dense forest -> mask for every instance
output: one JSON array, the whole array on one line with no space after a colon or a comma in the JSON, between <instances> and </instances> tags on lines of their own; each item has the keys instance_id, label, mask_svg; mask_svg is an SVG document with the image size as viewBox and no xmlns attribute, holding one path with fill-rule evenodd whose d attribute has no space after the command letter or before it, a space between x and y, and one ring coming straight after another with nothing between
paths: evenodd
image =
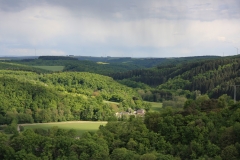
<instances>
[{"instance_id":1,"label":"dense forest","mask_svg":"<svg viewBox=\"0 0 240 160\"><path fill-rule=\"evenodd\" d=\"M0 124L10 124L16 116L19 123L46 122L53 122L71 120L107 120L113 117L117 111L124 111L130 108L133 109L146 108L150 106L141 100L141 97L132 89L116 82L112 78L95 74L82 72L81 73L73 72L45 74L37 74L32 72L20 71L0 71L0 114ZM104 101L111 101L118 102L119 105L114 106Z\"/></svg>"},{"instance_id":2,"label":"dense forest","mask_svg":"<svg viewBox=\"0 0 240 160\"><path fill-rule=\"evenodd\" d=\"M79 56L81 57L75 57L78 58L80 60L85 60L97 62L104 62L112 64L113 63L119 63L137 65L142 68L150 68L162 64L160 65L164 65L174 63L179 63L193 61L199 60L214 59L218 58L218 56L205 56L191 57L187 57L169 58L141 58L123 57L83 57Z\"/></svg>"},{"instance_id":3,"label":"dense forest","mask_svg":"<svg viewBox=\"0 0 240 160\"><path fill-rule=\"evenodd\" d=\"M109 63L104 61L104 59L101 61L97 61L83 60L79 60L75 57L71 57L67 56L66 57L56 56L41 56L37 58L39 59L27 59L17 60L5 61L5 63L11 63L20 64L26 66L30 66L31 68L35 66L64 66L64 67L63 71L67 72L71 71L78 72L87 72L100 74L105 75L116 72L122 72L140 68L144 68L144 66L136 65L137 64L121 63Z\"/></svg>"},{"instance_id":4,"label":"dense forest","mask_svg":"<svg viewBox=\"0 0 240 160\"><path fill-rule=\"evenodd\" d=\"M159 112L148 112L144 118L140 117L135 118L134 116L124 121L109 121L106 126L100 126L99 130L95 133L87 132L78 139L75 130L65 130L54 127L48 130L41 129L27 130L20 133L16 131L9 140L4 133L0 133L0 159L78 159L85 160L94 159L133 160L137 159L146 160L188 160L197 159L220 160L236 160L240 158L240 116L239 103L235 104L228 96L224 95L217 99L209 99L207 95L203 95L194 100L188 100L185 104L182 111L174 111L173 109L167 108Z\"/></svg>"},{"instance_id":5,"label":"dense forest","mask_svg":"<svg viewBox=\"0 0 240 160\"><path fill-rule=\"evenodd\" d=\"M202 60L191 62L185 62L177 64L174 63L165 65L160 65L156 67L148 69L144 69L134 70L126 72L121 72L110 74L108 74L116 80L120 80L129 81L129 85L133 82L139 82L146 85L150 86L155 87L159 90L173 93L180 89L187 93L197 91L199 91L203 94L208 94L212 98L217 98L224 94L233 95L233 89L232 85L236 85L240 84L240 80L239 77L240 73L239 69L240 65L240 58L236 56L237 57L227 57L214 59ZM240 94L238 91L237 94Z\"/></svg>"},{"instance_id":6,"label":"dense forest","mask_svg":"<svg viewBox=\"0 0 240 160\"><path fill-rule=\"evenodd\" d=\"M69 56L41 56L37 58L32 58L15 60L7 61L8 62L26 65L31 66L45 66L43 65L51 66L56 66L63 65L64 67L64 71L69 71L88 72L100 74L105 75L113 74L117 72L125 72L133 70L148 68L154 67L160 65L166 66L166 65L174 63L175 64L179 64L187 62L193 62L201 60L206 60L220 58L216 56L204 56L194 57L172 58L142 58L120 57L87 57L75 56L77 57Z\"/></svg>"},{"instance_id":7,"label":"dense forest","mask_svg":"<svg viewBox=\"0 0 240 160\"><path fill-rule=\"evenodd\" d=\"M196 57L165 59L149 59L115 58L109 57L103 61L98 60L102 58L89 58L92 60L70 57L47 57L32 59L15 60L0 62L0 159L77 159L86 160L109 159L118 160L190 160L194 159L205 160L234 160L240 159L240 102L234 103L233 98L233 84L240 84L239 74L240 60L239 56L231 57ZM109 122L104 126L100 126L98 132L87 132L79 136L75 130L66 130L56 127L46 130L40 128L32 130L20 126L21 133L16 130L19 123L35 123L69 121L71 120L99 121L103 120ZM132 115L120 118L116 117L114 113L124 111L131 112L138 109L145 109L147 113L143 116ZM43 66L64 65L63 71L54 72L33 67L38 65ZM162 102L162 109L152 112L150 103L145 101ZM236 95L240 94L238 90Z\"/></svg>"},{"instance_id":8,"label":"dense forest","mask_svg":"<svg viewBox=\"0 0 240 160\"><path fill-rule=\"evenodd\" d=\"M162 101L167 99L171 99L176 92L176 90L182 90L180 94L183 94L189 98L193 96L195 91L197 90L204 94L205 92L211 97L216 98L225 93L232 95L233 93L233 88L225 85L231 85L235 82L227 82L230 77L237 76L234 70L229 73L227 69L233 70L231 67L233 62L239 58L235 57L230 57L223 58L215 56L186 57L180 58L149 58L113 57L72 57L68 56L64 57L54 56L42 56L37 59L27 59L11 61L11 63L20 64L26 66L64 66L63 72L75 71L73 72L87 72L105 75L112 77L120 83L133 88L139 92L144 100L151 101ZM224 74L226 78L219 76L216 82L212 75L217 71L222 73L217 73L218 75ZM42 74L48 70L42 70ZM39 73L36 67L35 72ZM148 67L156 66L152 68L148 68ZM200 79L204 77L203 81ZM237 79L235 79L236 83L237 85ZM230 74L234 74L236 75L228 75ZM198 81L202 81L199 84Z\"/></svg>"}]
</instances>

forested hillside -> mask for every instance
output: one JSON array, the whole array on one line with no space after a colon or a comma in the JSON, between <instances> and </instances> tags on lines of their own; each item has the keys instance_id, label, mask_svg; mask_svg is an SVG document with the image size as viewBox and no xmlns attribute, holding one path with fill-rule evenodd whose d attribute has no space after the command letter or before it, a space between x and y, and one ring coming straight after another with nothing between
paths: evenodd
<instances>
[{"instance_id":1,"label":"forested hillside","mask_svg":"<svg viewBox=\"0 0 240 160\"><path fill-rule=\"evenodd\" d=\"M120 57L85 57L61 56L41 56L36 59L30 59L14 60L10 62L13 63L22 64L26 65L33 66L64 66L64 70L62 71L69 71L88 72L100 74L105 75L113 74L117 72L124 72L139 69L150 68L158 65L165 66L163 65L174 64L178 64L187 62L191 62L199 60L206 60L219 58L216 56L205 56L193 57L171 58L142 58Z\"/></svg>"},{"instance_id":2,"label":"forested hillside","mask_svg":"<svg viewBox=\"0 0 240 160\"><path fill-rule=\"evenodd\" d=\"M0 132L0 159L24 159L25 156L31 159L76 159L86 160L93 159L120 160L124 159L129 160L188 160L197 159L220 160L235 160L240 159L240 112L240 103L234 104L228 96L224 95L217 99L210 99L206 96L201 96L194 100L188 100L184 106L183 110L177 112L171 109L166 109L159 112L148 112L144 118L131 116L129 120L123 121L109 121L106 126L100 126L99 130L95 133L88 132L84 134L79 138L74 130L64 130L56 127L46 130L40 128L32 130L28 129L20 133L16 132L9 140L6 135Z\"/></svg>"},{"instance_id":3,"label":"forested hillside","mask_svg":"<svg viewBox=\"0 0 240 160\"><path fill-rule=\"evenodd\" d=\"M109 75L117 80L123 80L123 79L131 81L140 82L146 84L150 86L157 86L157 90L162 90L174 92L179 89L180 89L192 92L192 91L199 90L203 94L207 93L211 98L216 98L224 94L233 95L233 89L232 85L236 84L240 84L240 78L239 80L240 73L239 69L240 65L240 57L227 57L225 58L221 58L209 60L200 60L196 62L188 62L176 64L161 65L150 69L143 69L130 71L122 73L114 73ZM240 94L240 92L237 93Z\"/></svg>"},{"instance_id":4,"label":"forested hillside","mask_svg":"<svg viewBox=\"0 0 240 160\"><path fill-rule=\"evenodd\" d=\"M89 72L62 72L48 73L43 70L35 70L25 71L31 66L6 62L2 62L3 67L0 73L0 124L9 124L1 127L0 129L12 136L0 132L0 159L23 159L27 157L31 159L94 159L133 160L137 159L144 160L188 160L197 159L220 160L233 160L240 159L240 118L239 102L235 104L231 97L232 84L240 84L239 74L240 58L236 57L203 60L196 60L186 62L173 60L169 63L162 64L150 69L142 69L125 72L110 74L113 78ZM24 130L23 126L19 127L22 132L18 133L16 129L18 123L49 122L68 121L71 120L89 120L93 121L108 120L107 126L101 126L96 133L88 132L79 137L74 130L64 130L56 127L46 130L40 128L32 130ZM55 60L49 59L29 60L20 61L21 63L36 64L36 62L44 64L76 63L82 63L77 59L65 60L61 59ZM118 111L136 110L144 107L147 111L144 117L131 115L127 118L118 118L114 115ZM163 101L162 108L157 112L149 111L150 105L141 99L152 101ZM85 62L89 65L96 62ZM19 70L15 66L20 66Z\"/></svg>"},{"instance_id":5,"label":"forested hillside","mask_svg":"<svg viewBox=\"0 0 240 160\"><path fill-rule=\"evenodd\" d=\"M78 60L74 58L69 58L69 57L66 59L55 57L54 58L48 57L41 57L38 59L28 59L15 61L11 61L11 63L21 64L31 66L29 67L36 66L64 66L64 70L62 71L71 71L86 72L95 73L99 74L106 75L110 73L127 71L135 69L141 68L140 66L136 65L128 64L114 63L96 62L84 60Z\"/></svg>"},{"instance_id":6,"label":"forested hillside","mask_svg":"<svg viewBox=\"0 0 240 160\"><path fill-rule=\"evenodd\" d=\"M0 124L9 124L17 117L18 123L47 122L73 120L107 120L114 117L116 110L124 111L130 108L134 109L143 108L147 106L141 99L135 91L114 81L112 78L95 74L71 72L65 73L43 74L37 74L32 72L18 71L10 71L2 70L0 73ZM114 108L109 104L103 101L108 101L119 102L118 106Z\"/></svg>"},{"instance_id":7,"label":"forested hillside","mask_svg":"<svg viewBox=\"0 0 240 160\"><path fill-rule=\"evenodd\" d=\"M78 58L80 60L84 60L98 62L100 61L112 64L115 63L120 63L126 64L137 65L141 67L142 68L150 68L161 64L162 65L170 64L173 63L175 64L185 62L200 60L215 59L220 57L216 56L205 56L187 57L168 58L143 58L125 57L90 57L79 56L75 57Z\"/></svg>"},{"instance_id":8,"label":"forested hillside","mask_svg":"<svg viewBox=\"0 0 240 160\"><path fill-rule=\"evenodd\" d=\"M143 99L149 101L161 101L165 99L171 99L173 94L177 91L180 92L189 98L194 96L194 91L199 91L203 94L207 93L211 98L216 98L224 94L233 95L233 84L239 84L238 74L240 75L238 68L239 68L239 57L216 57L212 56L173 58L169 59L165 58L142 58L136 59L128 57L123 58L103 57L84 57L92 60L92 61L81 60L71 57L43 56L36 59L27 59L19 61L13 61L10 63L3 62L5 66L9 65L22 66L19 70L32 70L38 73L43 73L47 70L33 69L29 66L64 66L63 72L75 71L95 73L111 76L120 83L136 89ZM157 65L156 67L147 69L144 67L151 66L150 63ZM106 62L96 62L99 60L102 60ZM19 65L15 63L20 63L26 65ZM78 57L79 58L85 59L83 57ZM8 68L7 66L2 69ZM236 93L240 95L240 92Z\"/></svg>"}]
</instances>

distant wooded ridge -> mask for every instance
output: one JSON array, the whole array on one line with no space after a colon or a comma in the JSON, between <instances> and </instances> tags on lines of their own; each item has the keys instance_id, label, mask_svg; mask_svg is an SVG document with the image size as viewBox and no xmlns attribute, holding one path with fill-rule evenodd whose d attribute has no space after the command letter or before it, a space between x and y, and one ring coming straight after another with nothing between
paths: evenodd
<instances>
[{"instance_id":1,"label":"distant wooded ridge","mask_svg":"<svg viewBox=\"0 0 240 160\"><path fill-rule=\"evenodd\" d=\"M68 56L44 56L37 59L30 59L6 61L0 64L0 69L13 70L30 71L38 73L44 73L55 72L48 69L48 66L60 66L62 68L59 72L86 72L99 74L111 77L118 82L133 88L145 90L144 92L140 91L144 100L153 101L162 101L162 99L170 98L178 91L190 98L194 91L200 91L201 94L207 94L212 98L217 98L223 94L233 96L233 87L230 85L240 84L240 81L238 77L239 73L239 65L240 59L238 55L230 57L206 56L173 58L136 58L124 57L120 58L112 57L92 57L82 56L80 60L72 59L74 57ZM34 66L44 66L46 67L37 68ZM237 89L237 94L240 94L240 93Z\"/></svg>"},{"instance_id":2,"label":"distant wooded ridge","mask_svg":"<svg viewBox=\"0 0 240 160\"><path fill-rule=\"evenodd\" d=\"M118 59L171 59L188 58L213 58L220 57L222 56L208 55L198 56L180 57L123 57L105 56L77 56L73 55L59 56L54 56L48 55L50 56L1 56L0 59L5 60L14 60L31 59L36 59L49 58L56 58L56 57L64 59L72 58L93 60L98 59L107 59L111 60Z\"/></svg>"}]
</instances>

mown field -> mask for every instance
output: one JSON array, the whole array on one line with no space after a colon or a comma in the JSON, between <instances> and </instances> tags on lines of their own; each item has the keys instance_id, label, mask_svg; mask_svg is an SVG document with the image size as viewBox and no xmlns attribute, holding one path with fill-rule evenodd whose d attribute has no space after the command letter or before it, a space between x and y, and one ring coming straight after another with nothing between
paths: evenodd
<instances>
[{"instance_id":1,"label":"mown field","mask_svg":"<svg viewBox=\"0 0 240 160\"><path fill-rule=\"evenodd\" d=\"M64 66L32 66L34 67L43 69L53 71L62 71L64 68Z\"/></svg>"},{"instance_id":2,"label":"mown field","mask_svg":"<svg viewBox=\"0 0 240 160\"><path fill-rule=\"evenodd\" d=\"M150 103L152 107L151 106L151 111L160 111L162 107L162 103L154 102L147 102Z\"/></svg>"},{"instance_id":3,"label":"mown field","mask_svg":"<svg viewBox=\"0 0 240 160\"><path fill-rule=\"evenodd\" d=\"M34 129L39 128L46 129L46 130L55 126L62 129L74 129L76 130L78 135L82 135L84 132L89 131L93 132L97 131L100 125L106 125L107 122L105 121L73 121L69 122L63 122L45 123L41 123L25 124L21 124L19 125L24 126L24 130L29 129Z\"/></svg>"}]
</instances>

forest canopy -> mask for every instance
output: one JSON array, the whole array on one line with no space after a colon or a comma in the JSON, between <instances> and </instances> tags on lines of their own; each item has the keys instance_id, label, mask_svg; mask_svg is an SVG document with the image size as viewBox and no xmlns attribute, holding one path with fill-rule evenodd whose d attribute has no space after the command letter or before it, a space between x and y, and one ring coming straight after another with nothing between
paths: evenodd
<instances>
[{"instance_id":1,"label":"forest canopy","mask_svg":"<svg viewBox=\"0 0 240 160\"><path fill-rule=\"evenodd\" d=\"M46 122L53 122L71 120L107 120L115 115L115 112L120 111L125 111L130 108L135 109L144 108L147 104L144 102L138 103L141 99L136 92L132 89L116 82L112 78L100 75L89 73L68 72L48 74L37 74L32 72L18 71L1 71L0 82L1 91L0 109L1 113L0 122L2 124L9 124L17 116L19 123ZM111 103L106 103L103 101L114 101L119 103L116 108L112 108Z\"/></svg>"}]
</instances>

